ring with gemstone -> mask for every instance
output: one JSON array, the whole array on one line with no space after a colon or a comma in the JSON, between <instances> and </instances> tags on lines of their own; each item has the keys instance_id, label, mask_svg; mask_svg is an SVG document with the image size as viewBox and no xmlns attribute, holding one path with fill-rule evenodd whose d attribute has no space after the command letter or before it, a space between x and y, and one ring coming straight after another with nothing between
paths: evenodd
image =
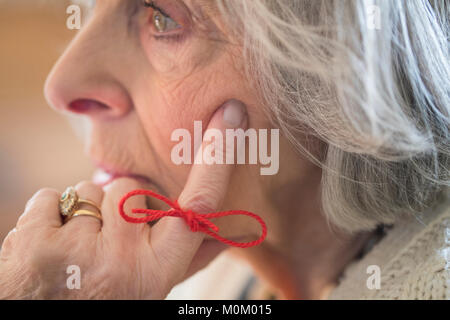
<instances>
[{"instance_id":1,"label":"ring with gemstone","mask_svg":"<svg viewBox=\"0 0 450 320\"><path fill-rule=\"evenodd\" d=\"M96 208L101 216L101 211L97 205L92 201L84 199L80 199L74 187L68 187L65 191L61 196L59 203L59 209L60 213L66 220L66 221L72 217L76 211L80 208L80 204L87 204Z\"/></svg>"}]
</instances>

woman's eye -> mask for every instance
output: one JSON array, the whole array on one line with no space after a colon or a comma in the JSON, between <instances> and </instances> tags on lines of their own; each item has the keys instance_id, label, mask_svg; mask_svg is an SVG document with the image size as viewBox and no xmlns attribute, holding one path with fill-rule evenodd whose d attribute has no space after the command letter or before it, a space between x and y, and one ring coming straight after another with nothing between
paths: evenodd
<instances>
[{"instance_id":1,"label":"woman's eye","mask_svg":"<svg viewBox=\"0 0 450 320\"><path fill-rule=\"evenodd\" d=\"M155 5L154 1L150 0L143 0L144 7L148 7L153 9L152 23L158 33L163 33L171 31L177 29L181 27L177 22L172 19L169 15L156 5Z\"/></svg>"},{"instance_id":2,"label":"woman's eye","mask_svg":"<svg viewBox=\"0 0 450 320\"><path fill-rule=\"evenodd\" d=\"M161 33L167 32L180 28L181 26L171 18L158 10L154 10L153 16L152 21L153 19L153 24L157 31Z\"/></svg>"}]
</instances>

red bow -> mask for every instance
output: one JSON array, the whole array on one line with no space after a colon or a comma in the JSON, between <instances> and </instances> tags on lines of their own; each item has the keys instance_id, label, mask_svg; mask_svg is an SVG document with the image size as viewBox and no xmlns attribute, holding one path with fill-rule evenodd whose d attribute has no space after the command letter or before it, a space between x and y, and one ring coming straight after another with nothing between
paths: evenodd
<instances>
[{"instance_id":1,"label":"red bow","mask_svg":"<svg viewBox=\"0 0 450 320\"><path fill-rule=\"evenodd\" d=\"M200 231L205 233L228 245L242 248L246 248L258 245L264 240L267 234L267 228L265 223L262 218L255 214L247 211L239 210L234 210L202 214L189 210L182 209L179 205L177 201L172 201L165 197L150 190L134 190L123 196L119 203L119 211L123 219L131 223L145 223L156 220L168 216L184 218L189 227L192 232L196 232ZM229 215L244 215L249 216L257 220L260 224L262 228L262 234L260 238L254 241L243 243L236 242L222 237L218 234L219 228L208 219L221 217ZM138 218L128 216L124 211L124 204L129 198L136 195L144 195L156 198L164 202L172 208L167 211L162 210L144 209L132 209L132 213L137 214L144 214L147 216Z\"/></svg>"}]
</instances>

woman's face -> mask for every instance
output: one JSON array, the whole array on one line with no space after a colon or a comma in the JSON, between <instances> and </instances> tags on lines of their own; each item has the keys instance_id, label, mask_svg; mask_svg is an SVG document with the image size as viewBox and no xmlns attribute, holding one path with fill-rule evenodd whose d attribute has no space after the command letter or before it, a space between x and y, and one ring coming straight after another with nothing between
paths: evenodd
<instances>
[{"instance_id":1,"label":"woman's face","mask_svg":"<svg viewBox=\"0 0 450 320\"><path fill-rule=\"evenodd\" d=\"M171 149L178 143L171 141L172 131L181 128L189 129L193 138L194 121L201 121L205 130L213 113L228 99L239 99L247 105L249 117L249 128L269 128L269 124L256 102L256 93L248 84L243 75L244 63L241 47L229 39L211 0L154 0L153 7L145 7L142 0L98 0L88 22L79 33L54 68L47 81L45 93L52 106L58 109L81 114L89 119L90 125L86 149L96 166L114 177L126 175L141 178L144 187L155 188L173 199L178 197L187 179L191 165L175 165L171 159ZM224 208L257 210L265 205L265 198L258 167L254 166L239 166L232 178ZM257 239L259 235L259 225L246 218L228 217L217 222L221 229L221 234L231 238Z\"/></svg>"}]
</instances>

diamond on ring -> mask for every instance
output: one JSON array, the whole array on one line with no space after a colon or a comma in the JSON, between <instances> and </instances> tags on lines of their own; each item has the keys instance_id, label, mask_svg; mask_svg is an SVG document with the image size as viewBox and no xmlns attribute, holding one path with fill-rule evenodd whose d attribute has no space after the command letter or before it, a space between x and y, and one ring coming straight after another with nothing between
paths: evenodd
<instances>
[{"instance_id":1,"label":"diamond on ring","mask_svg":"<svg viewBox=\"0 0 450 320\"><path fill-rule=\"evenodd\" d=\"M66 217L70 216L77 207L78 205L78 196L75 189L72 187L68 187L62 195L60 199L59 206L60 214Z\"/></svg>"}]
</instances>

